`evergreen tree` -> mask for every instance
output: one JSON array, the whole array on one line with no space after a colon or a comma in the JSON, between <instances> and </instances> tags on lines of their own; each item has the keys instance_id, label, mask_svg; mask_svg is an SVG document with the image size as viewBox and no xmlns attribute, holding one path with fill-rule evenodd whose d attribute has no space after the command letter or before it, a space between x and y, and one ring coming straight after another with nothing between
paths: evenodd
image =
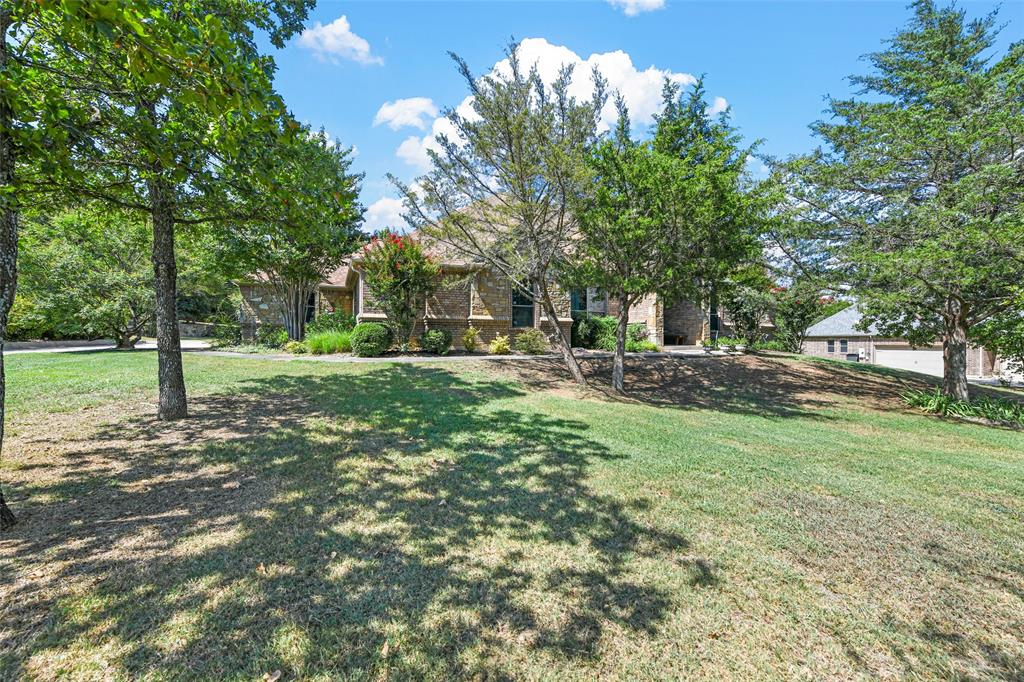
<instances>
[{"instance_id":1,"label":"evergreen tree","mask_svg":"<svg viewBox=\"0 0 1024 682\"><path fill-rule=\"evenodd\" d=\"M918 346L942 340L944 359L943 393L962 400L968 397L966 374L968 341L972 328L999 317L1019 304L1019 284L1024 261L1024 45L1018 41L1000 58L991 53L997 31L995 14L971 21L957 7L937 8L931 0L917 0L910 23L868 59L873 68L869 74L850 78L864 98L829 99L830 119L812 126L825 145L810 156L790 160L781 169L791 192L790 206L794 219L780 241L804 245L813 241L836 282L852 284L864 314L863 325L874 322L884 336L904 336Z\"/></svg>"}]
</instances>

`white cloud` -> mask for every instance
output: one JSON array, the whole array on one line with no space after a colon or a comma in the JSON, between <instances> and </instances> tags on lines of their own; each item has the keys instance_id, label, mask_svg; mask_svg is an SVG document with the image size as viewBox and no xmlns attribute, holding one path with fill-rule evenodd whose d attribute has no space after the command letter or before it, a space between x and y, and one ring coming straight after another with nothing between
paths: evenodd
<instances>
[{"instance_id":1,"label":"white cloud","mask_svg":"<svg viewBox=\"0 0 1024 682\"><path fill-rule=\"evenodd\" d=\"M643 12L656 10L664 8L665 0L607 0L612 6L622 10L626 16L636 16Z\"/></svg>"},{"instance_id":2,"label":"white cloud","mask_svg":"<svg viewBox=\"0 0 1024 682\"><path fill-rule=\"evenodd\" d=\"M632 122L641 125L653 123L655 114L662 108L662 89L665 78L683 86L691 85L697 81L692 75L651 66L642 70L636 68L628 54L620 50L593 54L584 59L567 47L553 44L542 38L527 38L520 43L519 54L523 69L535 64L544 82L551 83L556 79L562 66L567 64L575 67L569 93L579 99L589 99L593 91L592 69L595 65L608 81L609 89L620 92L628 106ZM429 170L428 148L438 149L435 137L442 132L453 138L455 133L453 126L445 117L439 117L433 121L430 132L422 137L412 136L403 141L396 152L399 158L421 171ZM599 126L602 131L610 129L618 117L613 100L609 99L601 114ZM463 116L473 115L472 98L467 97L456 109ZM511 68L506 58L493 65L492 73L508 74Z\"/></svg>"},{"instance_id":3,"label":"white cloud","mask_svg":"<svg viewBox=\"0 0 1024 682\"><path fill-rule=\"evenodd\" d=\"M438 109L430 98L422 97L414 97L385 102L379 109L374 119L373 125L387 124L392 130L397 130L402 127L409 126L425 129L430 118L438 116Z\"/></svg>"},{"instance_id":4,"label":"white cloud","mask_svg":"<svg viewBox=\"0 0 1024 682\"><path fill-rule=\"evenodd\" d=\"M312 50L317 58L337 64L340 59L349 59L365 65L374 64L383 64L383 59L372 54L369 43L362 37L352 32L347 17L343 15L327 25L317 22L310 28L303 30L297 41L298 45Z\"/></svg>"},{"instance_id":5,"label":"white cloud","mask_svg":"<svg viewBox=\"0 0 1024 682\"><path fill-rule=\"evenodd\" d=\"M388 197L382 197L365 209L363 228L375 233L387 227L399 232L403 232L408 228L402 216L404 209L402 200Z\"/></svg>"},{"instance_id":6,"label":"white cloud","mask_svg":"<svg viewBox=\"0 0 1024 682\"><path fill-rule=\"evenodd\" d=\"M707 107L706 112L709 116L714 116L727 110L729 106L728 101L723 97L714 97L713 103Z\"/></svg>"}]
</instances>

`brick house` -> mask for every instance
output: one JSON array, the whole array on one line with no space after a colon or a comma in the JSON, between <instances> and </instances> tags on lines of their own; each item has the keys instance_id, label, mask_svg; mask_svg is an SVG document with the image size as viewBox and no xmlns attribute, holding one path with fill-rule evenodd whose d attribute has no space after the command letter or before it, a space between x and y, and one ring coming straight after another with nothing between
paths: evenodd
<instances>
[{"instance_id":1,"label":"brick house","mask_svg":"<svg viewBox=\"0 0 1024 682\"><path fill-rule=\"evenodd\" d=\"M864 362L900 369L915 371L935 376L943 376L943 356L941 343L928 346L913 347L906 339L880 336L873 324L866 332L855 328L862 317L856 305L851 305L809 328L804 347L804 354L827 358ZM967 373L969 378L980 379L996 378L1002 374L1003 368L999 358L992 352L979 346L971 346L967 354Z\"/></svg>"},{"instance_id":2,"label":"brick house","mask_svg":"<svg viewBox=\"0 0 1024 682\"><path fill-rule=\"evenodd\" d=\"M425 302L424 314L413 333L418 336L425 329L447 328L456 340L470 324L480 330L480 339L487 344L499 334L514 337L520 331L537 327L551 335L550 324L539 304L512 285L508 278L480 262L474 262L448 246L421 236L425 250L439 263L447 282ZM697 344L720 324L722 333L728 332L728 320L711 314L706 308L685 300L666 307L661 296L648 295L631 307L630 323L645 323L651 341L659 346ZM321 283L307 305L307 322L320 312L340 310L355 316L358 322L385 320L385 315L377 306L360 270L362 250L353 253L347 264L340 266ZM244 338L251 338L260 324L281 324L283 319L281 306L264 286L251 281L239 283L242 299L240 317ZM554 301L558 314L557 324L569 335L574 314L617 315L617 303L604 298L597 289L590 287L569 292L554 290Z\"/></svg>"}]
</instances>

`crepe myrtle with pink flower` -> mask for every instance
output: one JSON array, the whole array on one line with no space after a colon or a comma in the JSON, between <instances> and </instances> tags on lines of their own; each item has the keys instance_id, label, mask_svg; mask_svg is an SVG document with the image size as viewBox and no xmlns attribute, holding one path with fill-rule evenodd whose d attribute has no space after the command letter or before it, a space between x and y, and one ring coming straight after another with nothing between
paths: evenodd
<instances>
[{"instance_id":1,"label":"crepe myrtle with pink flower","mask_svg":"<svg viewBox=\"0 0 1024 682\"><path fill-rule=\"evenodd\" d=\"M424 309L424 300L440 286L440 267L424 250L420 241L411 235L402 235L388 228L376 234L363 248L361 268L366 285L393 328L395 339L401 350L408 350L410 339L418 317Z\"/></svg>"}]
</instances>

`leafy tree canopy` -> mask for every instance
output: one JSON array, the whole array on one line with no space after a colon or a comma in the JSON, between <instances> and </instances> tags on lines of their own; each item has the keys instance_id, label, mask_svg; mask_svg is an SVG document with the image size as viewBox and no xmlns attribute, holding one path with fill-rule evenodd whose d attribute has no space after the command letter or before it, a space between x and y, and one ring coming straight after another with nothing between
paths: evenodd
<instances>
[{"instance_id":1,"label":"leafy tree canopy","mask_svg":"<svg viewBox=\"0 0 1024 682\"><path fill-rule=\"evenodd\" d=\"M873 71L851 79L864 98L829 99L830 118L812 127L825 144L812 155L792 160L782 167L791 191L791 207L795 219L782 242L814 242L835 282L851 284L865 314L864 325L874 322L885 336L903 336L920 345L942 337L946 353L944 391L959 398L966 398L966 352L968 331L1013 307L1024 260L1024 45L1018 41L1000 58L991 53L997 31L995 14L969 21L963 9L937 8L931 0L917 0L909 24L886 43L884 50L867 56Z\"/></svg>"}]
</instances>

